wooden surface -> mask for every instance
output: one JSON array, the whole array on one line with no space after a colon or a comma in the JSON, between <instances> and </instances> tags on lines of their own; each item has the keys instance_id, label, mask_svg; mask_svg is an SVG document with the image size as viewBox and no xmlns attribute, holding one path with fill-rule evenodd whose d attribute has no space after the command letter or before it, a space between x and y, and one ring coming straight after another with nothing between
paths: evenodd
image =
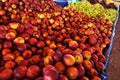
<instances>
[{"instance_id":1,"label":"wooden surface","mask_svg":"<svg viewBox=\"0 0 120 80\"><path fill-rule=\"evenodd\" d=\"M116 29L116 34L114 38L113 48L112 49L112 53L110 57L109 65L107 70L108 76L108 80L120 80L120 16L119 18Z\"/></svg>"}]
</instances>

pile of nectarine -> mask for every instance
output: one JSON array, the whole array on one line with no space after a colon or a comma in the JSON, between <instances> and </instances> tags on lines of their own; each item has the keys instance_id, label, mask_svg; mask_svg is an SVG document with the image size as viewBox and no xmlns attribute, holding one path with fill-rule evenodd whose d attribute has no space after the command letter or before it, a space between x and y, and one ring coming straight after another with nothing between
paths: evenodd
<instances>
[{"instance_id":1,"label":"pile of nectarine","mask_svg":"<svg viewBox=\"0 0 120 80\"><path fill-rule=\"evenodd\" d=\"M106 58L103 53L103 49L110 43L110 39L112 28L112 24L108 21L110 20L106 20L103 18L94 18L87 16L84 14L70 8L66 7L63 8L59 6L51 0L0 0L0 80L101 80L100 74L104 69L104 63L106 60Z\"/></svg>"}]
</instances>

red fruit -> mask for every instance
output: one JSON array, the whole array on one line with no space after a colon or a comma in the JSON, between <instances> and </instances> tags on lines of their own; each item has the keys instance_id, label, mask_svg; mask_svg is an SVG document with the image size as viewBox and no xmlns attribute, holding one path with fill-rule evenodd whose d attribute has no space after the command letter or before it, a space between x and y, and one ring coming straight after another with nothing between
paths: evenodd
<instances>
[{"instance_id":1,"label":"red fruit","mask_svg":"<svg viewBox=\"0 0 120 80\"><path fill-rule=\"evenodd\" d=\"M13 29L17 29L19 27L19 23L10 23L10 28Z\"/></svg>"},{"instance_id":2,"label":"red fruit","mask_svg":"<svg viewBox=\"0 0 120 80\"><path fill-rule=\"evenodd\" d=\"M40 71L40 68L39 67L35 65L31 65L28 69L26 75L27 73L27 77L31 79L32 78L34 78L39 75Z\"/></svg>"},{"instance_id":3,"label":"red fruit","mask_svg":"<svg viewBox=\"0 0 120 80\"><path fill-rule=\"evenodd\" d=\"M98 76L98 72L93 68L90 69L90 74L92 77L97 76Z\"/></svg>"},{"instance_id":4,"label":"red fruit","mask_svg":"<svg viewBox=\"0 0 120 80\"><path fill-rule=\"evenodd\" d=\"M74 49L78 48L78 44L77 41L72 41L72 39L69 43L69 47L72 49Z\"/></svg>"},{"instance_id":5,"label":"red fruit","mask_svg":"<svg viewBox=\"0 0 120 80\"><path fill-rule=\"evenodd\" d=\"M79 46L80 49L85 50L86 49L86 45L82 43L80 43Z\"/></svg>"},{"instance_id":6,"label":"red fruit","mask_svg":"<svg viewBox=\"0 0 120 80\"><path fill-rule=\"evenodd\" d=\"M97 61L96 66L99 71L103 71L105 67L103 63L102 62L98 62Z\"/></svg>"},{"instance_id":7,"label":"red fruit","mask_svg":"<svg viewBox=\"0 0 120 80\"><path fill-rule=\"evenodd\" d=\"M9 49L2 49L2 54L3 56L7 54L7 53L11 53L11 50Z\"/></svg>"},{"instance_id":8,"label":"red fruit","mask_svg":"<svg viewBox=\"0 0 120 80\"><path fill-rule=\"evenodd\" d=\"M14 32L8 32L5 36L6 39L10 41L14 40L15 36L16 38L16 33Z\"/></svg>"},{"instance_id":9,"label":"red fruit","mask_svg":"<svg viewBox=\"0 0 120 80\"><path fill-rule=\"evenodd\" d=\"M15 78L19 78L20 80L22 78L26 75L27 67L22 65L20 66L19 66L14 69L14 73L13 73Z\"/></svg>"},{"instance_id":10,"label":"red fruit","mask_svg":"<svg viewBox=\"0 0 120 80\"><path fill-rule=\"evenodd\" d=\"M101 55L98 56L99 60L99 61L104 63L106 61L106 57L105 56L101 54Z\"/></svg>"},{"instance_id":11,"label":"red fruit","mask_svg":"<svg viewBox=\"0 0 120 80\"><path fill-rule=\"evenodd\" d=\"M58 80L68 80L68 78L64 75L60 75L60 79Z\"/></svg>"},{"instance_id":12,"label":"red fruit","mask_svg":"<svg viewBox=\"0 0 120 80\"><path fill-rule=\"evenodd\" d=\"M30 64L37 64L40 60L40 56L39 55L35 55L31 57L29 61L32 63Z\"/></svg>"},{"instance_id":13,"label":"red fruit","mask_svg":"<svg viewBox=\"0 0 120 80\"><path fill-rule=\"evenodd\" d=\"M78 76L78 72L77 68L76 68L72 66L70 67L68 67L66 71L66 75L71 79L76 79Z\"/></svg>"},{"instance_id":14,"label":"red fruit","mask_svg":"<svg viewBox=\"0 0 120 80\"><path fill-rule=\"evenodd\" d=\"M98 56L96 54L92 54L92 60L95 62L99 61L98 60Z\"/></svg>"},{"instance_id":15,"label":"red fruit","mask_svg":"<svg viewBox=\"0 0 120 80\"><path fill-rule=\"evenodd\" d=\"M0 10L0 15L5 15L6 11L5 13L5 10Z\"/></svg>"},{"instance_id":16,"label":"red fruit","mask_svg":"<svg viewBox=\"0 0 120 80\"><path fill-rule=\"evenodd\" d=\"M21 60L18 64L20 67L22 65L28 67L30 64L28 60Z\"/></svg>"},{"instance_id":17,"label":"red fruit","mask_svg":"<svg viewBox=\"0 0 120 80\"><path fill-rule=\"evenodd\" d=\"M34 79L36 80L43 80L43 77L38 77L36 78Z\"/></svg>"},{"instance_id":18,"label":"red fruit","mask_svg":"<svg viewBox=\"0 0 120 80\"><path fill-rule=\"evenodd\" d=\"M91 58L91 53L90 52L86 50L87 51L85 51L82 53L84 58L88 60L92 59Z\"/></svg>"},{"instance_id":19,"label":"red fruit","mask_svg":"<svg viewBox=\"0 0 120 80\"><path fill-rule=\"evenodd\" d=\"M54 63L53 62L53 60L51 56L48 56L44 57L44 61L43 59L44 63L43 61L44 65L46 65Z\"/></svg>"},{"instance_id":20,"label":"red fruit","mask_svg":"<svg viewBox=\"0 0 120 80\"><path fill-rule=\"evenodd\" d=\"M17 45L26 43L25 42L25 41L23 37L16 37L14 40L14 43Z\"/></svg>"},{"instance_id":21,"label":"red fruit","mask_svg":"<svg viewBox=\"0 0 120 80\"><path fill-rule=\"evenodd\" d=\"M57 70L55 69L56 68L51 65L46 65L43 69L43 80L59 80L59 74Z\"/></svg>"},{"instance_id":22,"label":"red fruit","mask_svg":"<svg viewBox=\"0 0 120 80\"><path fill-rule=\"evenodd\" d=\"M32 56L32 52L29 50L25 50L22 55L25 59L27 59L31 57Z\"/></svg>"},{"instance_id":23,"label":"red fruit","mask_svg":"<svg viewBox=\"0 0 120 80\"><path fill-rule=\"evenodd\" d=\"M85 73L85 68L81 65L83 64L79 64L79 66L77 66L78 72L79 77L82 77Z\"/></svg>"},{"instance_id":24,"label":"red fruit","mask_svg":"<svg viewBox=\"0 0 120 80\"><path fill-rule=\"evenodd\" d=\"M55 65L56 70L60 73L64 73L65 69L65 65L61 62L57 62Z\"/></svg>"},{"instance_id":25,"label":"red fruit","mask_svg":"<svg viewBox=\"0 0 120 80\"><path fill-rule=\"evenodd\" d=\"M95 76L95 78L94 76L92 80L101 80L101 78L97 76Z\"/></svg>"},{"instance_id":26,"label":"red fruit","mask_svg":"<svg viewBox=\"0 0 120 80\"><path fill-rule=\"evenodd\" d=\"M50 42L49 48L54 49L58 46L54 45L56 44L52 42L51 44Z\"/></svg>"},{"instance_id":27,"label":"red fruit","mask_svg":"<svg viewBox=\"0 0 120 80\"><path fill-rule=\"evenodd\" d=\"M4 69L0 74L0 80L7 80L12 78L13 72L11 69Z\"/></svg>"},{"instance_id":28,"label":"red fruit","mask_svg":"<svg viewBox=\"0 0 120 80\"><path fill-rule=\"evenodd\" d=\"M63 61L66 66L70 66L74 65L75 61L75 57L70 54L65 54L63 57Z\"/></svg>"},{"instance_id":29,"label":"red fruit","mask_svg":"<svg viewBox=\"0 0 120 80\"><path fill-rule=\"evenodd\" d=\"M2 57L3 62L4 61L13 60L15 59L15 55L10 53L6 54Z\"/></svg>"},{"instance_id":30,"label":"red fruit","mask_svg":"<svg viewBox=\"0 0 120 80\"><path fill-rule=\"evenodd\" d=\"M89 36L89 42L91 45L95 45L97 41L95 37L93 36Z\"/></svg>"},{"instance_id":31,"label":"red fruit","mask_svg":"<svg viewBox=\"0 0 120 80\"><path fill-rule=\"evenodd\" d=\"M56 61L60 61L61 60L63 55L61 51L57 50L53 56L53 59Z\"/></svg>"},{"instance_id":32,"label":"red fruit","mask_svg":"<svg viewBox=\"0 0 120 80\"><path fill-rule=\"evenodd\" d=\"M75 59L75 61L77 64L81 64L83 61L83 57L81 53L80 54L76 54L74 55Z\"/></svg>"},{"instance_id":33,"label":"red fruit","mask_svg":"<svg viewBox=\"0 0 120 80\"><path fill-rule=\"evenodd\" d=\"M90 80L85 76L84 76L79 80Z\"/></svg>"},{"instance_id":34,"label":"red fruit","mask_svg":"<svg viewBox=\"0 0 120 80\"><path fill-rule=\"evenodd\" d=\"M89 70L93 67L91 62L88 60L84 60L83 63L83 67L84 65L85 69L88 69Z\"/></svg>"},{"instance_id":35,"label":"red fruit","mask_svg":"<svg viewBox=\"0 0 120 80\"><path fill-rule=\"evenodd\" d=\"M43 41L38 41L36 44L38 48L44 48L45 44Z\"/></svg>"},{"instance_id":36,"label":"red fruit","mask_svg":"<svg viewBox=\"0 0 120 80\"><path fill-rule=\"evenodd\" d=\"M28 40L29 44L34 45L37 43L37 39L35 38L31 38Z\"/></svg>"},{"instance_id":37,"label":"red fruit","mask_svg":"<svg viewBox=\"0 0 120 80\"><path fill-rule=\"evenodd\" d=\"M27 46L26 44L19 44L18 46L17 44L17 49L22 52L26 50Z\"/></svg>"},{"instance_id":38,"label":"red fruit","mask_svg":"<svg viewBox=\"0 0 120 80\"><path fill-rule=\"evenodd\" d=\"M3 43L3 47L6 48L11 48L12 47L12 43L8 41L6 41Z\"/></svg>"},{"instance_id":39,"label":"red fruit","mask_svg":"<svg viewBox=\"0 0 120 80\"><path fill-rule=\"evenodd\" d=\"M11 61L7 61L5 64L5 68L6 68L10 69L15 67L15 62Z\"/></svg>"}]
</instances>

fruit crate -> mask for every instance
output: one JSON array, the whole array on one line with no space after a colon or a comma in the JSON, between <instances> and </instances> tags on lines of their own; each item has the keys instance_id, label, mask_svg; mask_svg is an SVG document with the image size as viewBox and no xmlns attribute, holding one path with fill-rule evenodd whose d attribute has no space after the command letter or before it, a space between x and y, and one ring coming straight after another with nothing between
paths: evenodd
<instances>
[{"instance_id":1,"label":"fruit crate","mask_svg":"<svg viewBox=\"0 0 120 80\"><path fill-rule=\"evenodd\" d=\"M107 75L106 70L109 64L109 61L111 53L114 40L115 33L116 31L116 27L120 13L120 3L117 7L115 6L113 5L115 4L106 5L105 2L100 3L106 8L113 8L117 10L117 15L115 20L113 24L113 26L112 35L110 39L111 39L110 44L106 47L108 48L105 48L103 52L106 57L105 68L106 69L102 72L101 76L103 80L108 80L108 76ZM67 6L68 4L72 2L72 0L54 0L57 4L63 7ZM93 4L98 3L94 1L98 1L96 0L88 0ZM78 2L76 0L73 1ZM80 1L81 0L79 0L79 1Z\"/></svg>"}]
</instances>

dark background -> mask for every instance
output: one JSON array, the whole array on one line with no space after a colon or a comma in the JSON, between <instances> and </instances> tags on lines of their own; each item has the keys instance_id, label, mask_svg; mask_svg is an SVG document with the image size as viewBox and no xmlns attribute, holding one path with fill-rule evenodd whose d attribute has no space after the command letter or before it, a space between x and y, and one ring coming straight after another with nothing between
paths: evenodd
<instances>
[{"instance_id":1,"label":"dark background","mask_svg":"<svg viewBox=\"0 0 120 80\"><path fill-rule=\"evenodd\" d=\"M112 51L110 58L108 67L107 72L108 76L108 80L120 80L120 16L116 27L116 33L114 39Z\"/></svg>"}]
</instances>

